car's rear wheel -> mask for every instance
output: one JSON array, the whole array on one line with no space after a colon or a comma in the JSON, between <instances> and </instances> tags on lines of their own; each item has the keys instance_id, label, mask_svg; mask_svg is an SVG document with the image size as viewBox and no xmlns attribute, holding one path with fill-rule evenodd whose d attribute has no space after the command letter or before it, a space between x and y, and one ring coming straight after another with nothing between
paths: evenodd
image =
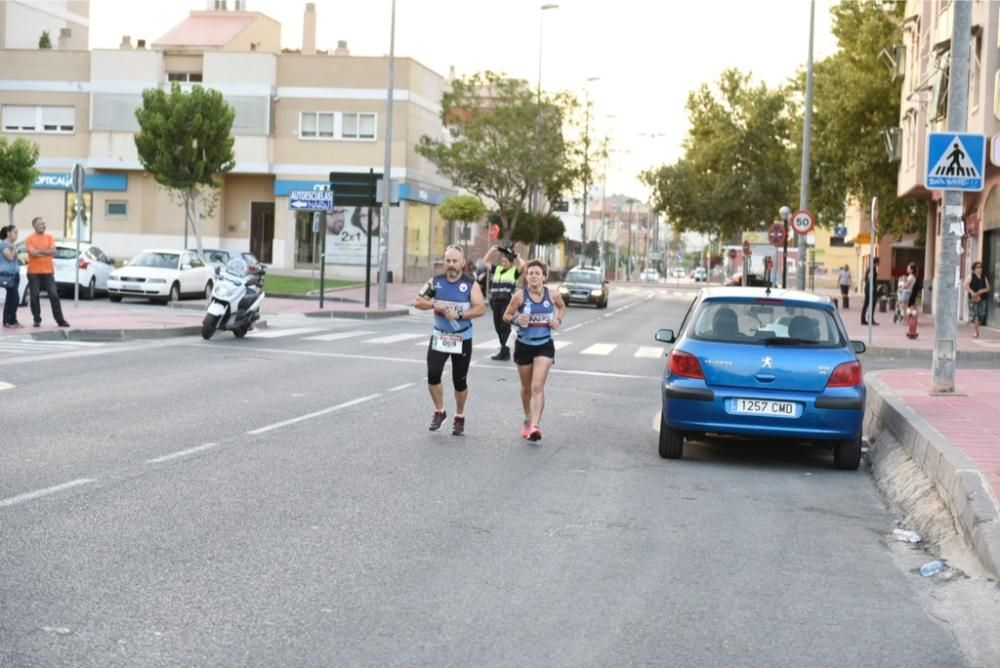
<instances>
[{"instance_id":1,"label":"car's rear wheel","mask_svg":"<svg viewBox=\"0 0 1000 668\"><path fill-rule=\"evenodd\" d=\"M843 441L837 442L834 447L834 464L837 469L844 470L857 470L859 467L862 449L862 445L860 437L856 437Z\"/></svg>"},{"instance_id":2,"label":"car's rear wheel","mask_svg":"<svg viewBox=\"0 0 1000 668\"><path fill-rule=\"evenodd\" d=\"M213 285L212 281L208 281L205 287L205 299L210 300L212 295L213 289Z\"/></svg>"},{"instance_id":3,"label":"car's rear wheel","mask_svg":"<svg viewBox=\"0 0 1000 668\"><path fill-rule=\"evenodd\" d=\"M109 294L108 298L111 302L116 303L117 303L121 302L123 298L122 295L113 294Z\"/></svg>"},{"instance_id":4,"label":"car's rear wheel","mask_svg":"<svg viewBox=\"0 0 1000 668\"><path fill-rule=\"evenodd\" d=\"M92 277L85 290L81 295L84 299L89 300L94 300L96 297L96 279Z\"/></svg>"},{"instance_id":5,"label":"car's rear wheel","mask_svg":"<svg viewBox=\"0 0 1000 668\"><path fill-rule=\"evenodd\" d=\"M671 428L667 426L666 422L661 417L661 422L659 436L659 454L661 458L670 459L680 459L683 454L683 447L684 437L683 433Z\"/></svg>"}]
</instances>

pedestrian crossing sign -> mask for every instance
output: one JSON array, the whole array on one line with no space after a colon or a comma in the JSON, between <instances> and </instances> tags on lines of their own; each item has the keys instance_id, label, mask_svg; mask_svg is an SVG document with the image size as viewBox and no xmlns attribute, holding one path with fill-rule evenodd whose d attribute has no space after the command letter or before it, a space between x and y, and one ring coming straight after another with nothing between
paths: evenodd
<instances>
[{"instance_id":1,"label":"pedestrian crossing sign","mask_svg":"<svg viewBox=\"0 0 1000 668\"><path fill-rule=\"evenodd\" d=\"M927 168L925 186L932 190L980 191L984 190L985 154L985 137L979 134L967 133L941 132L928 134Z\"/></svg>"}]
</instances>

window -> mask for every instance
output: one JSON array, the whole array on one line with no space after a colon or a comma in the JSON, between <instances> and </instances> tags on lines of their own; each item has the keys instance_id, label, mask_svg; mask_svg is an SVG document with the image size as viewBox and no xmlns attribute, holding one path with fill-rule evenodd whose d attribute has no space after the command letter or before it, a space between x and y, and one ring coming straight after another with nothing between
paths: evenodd
<instances>
[{"instance_id":1,"label":"window","mask_svg":"<svg viewBox=\"0 0 1000 668\"><path fill-rule=\"evenodd\" d=\"M76 240L76 194L68 191L65 195L65 211L63 240ZM93 193L84 191L81 211L80 238L82 242L89 243L92 238L91 222L92 218L92 205Z\"/></svg>"},{"instance_id":2,"label":"window","mask_svg":"<svg viewBox=\"0 0 1000 668\"><path fill-rule=\"evenodd\" d=\"M4 105L2 114L3 122L3 131L8 132L65 133L72 133L75 129L75 107L51 106L34 106Z\"/></svg>"},{"instance_id":3,"label":"window","mask_svg":"<svg viewBox=\"0 0 1000 668\"><path fill-rule=\"evenodd\" d=\"M167 72L167 82L203 82L203 74L199 72Z\"/></svg>"},{"instance_id":4,"label":"window","mask_svg":"<svg viewBox=\"0 0 1000 668\"><path fill-rule=\"evenodd\" d=\"M105 204L105 217L120 217L122 218L127 217L128 211L127 201L113 200L108 200Z\"/></svg>"},{"instance_id":5,"label":"window","mask_svg":"<svg viewBox=\"0 0 1000 668\"><path fill-rule=\"evenodd\" d=\"M300 138L363 140L374 140L376 136L376 124L377 114L373 113L338 112L301 112L300 117L300 127L299 134Z\"/></svg>"},{"instance_id":6,"label":"window","mask_svg":"<svg viewBox=\"0 0 1000 668\"><path fill-rule=\"evenodd\" d=\"M300 117L300 137L307 138L334 138L334 112L303 112Z\"/></svg>"},{"instance_id":7,"label":"window","mask_svg":"<svg viewBox=\"0 0 1000 668\"><path fill-rule=\"evenodd\" d=\"M347 139L375 139L375 123L376 115L373 113L344 113L342 116L342 138Z\"/></svg>"}]
</instances>

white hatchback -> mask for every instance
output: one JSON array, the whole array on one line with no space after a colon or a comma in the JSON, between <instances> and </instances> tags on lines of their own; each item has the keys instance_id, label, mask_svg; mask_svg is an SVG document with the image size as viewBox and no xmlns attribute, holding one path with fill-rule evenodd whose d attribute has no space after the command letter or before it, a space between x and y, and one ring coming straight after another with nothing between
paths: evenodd
<instances>
[{"instance_id":1,"label":"white hatchback","mask_svg":"<svg viewBox=\"0 0 1000 668\"><path fill-rule=\"evenodd\" d=\"M28 304L29 294L27 288L27 281L26 266L21 265L19 269L20 279L18 290L18 304L23 306ZM0 289L0 304L5 303L7 289Z\"/></svg>"},{"instance_id":2,"label":"white hatchback","mask_svg":"<svg viewBox=\"0 0 1000 668\"><path fill-rule=\"evenodd\" d=\"M124 297L140 297L163 303L175 302L186 296L210 299L215 279L214 271L192 251L152 249L141 252L123 267L113 271L109 277L107 286L110 300L117 303Z\"/></svg>"},{"instance_id":3,"label":"white hatchback","mask_svg":"<svg viewBox=\"0 0 1000 668\"><path fill-rule=\"evenodd\" d=\"M80 243L79 263L77 261L77 246L75 241L69 240L55 241L56 254L53 258L56 284L60 292L72 292L74 283L77 279L76 269L79 264L80 297L84 299L94 299L98 292L106 292L108 277L114 269L114 261L105 255L101 249L89 243ZM27 253L23 240L17 244L18 252L23 261L27 262Z\"/></svg>"}]
</instances>

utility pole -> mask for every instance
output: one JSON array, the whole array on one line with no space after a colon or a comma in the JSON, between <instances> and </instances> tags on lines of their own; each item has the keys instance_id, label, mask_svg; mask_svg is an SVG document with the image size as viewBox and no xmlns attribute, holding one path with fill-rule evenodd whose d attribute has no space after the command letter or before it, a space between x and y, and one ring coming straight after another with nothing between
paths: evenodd
<instances>
[{"instance_id":1,"label":"utility pole","mask_svg":"<svg viewBox=\"0 0 1000 668\"><path fill-rule=\"evenodd\" d=\"M387 306L388 258L389 241L391 190L392 127L393 115L394 59L395 1L392 0L391 8L390 48L388 62L388 74L386 123L385 132L385 157L383 179L383 198L380 223L378 306L379 310L385 310Z\"/></svg>"},{"instance_id":2,"label":"utility pole","mask_svg":"<svg viewBox=\"0 0 1000 668\"><path fill-rule=\"evenodd\" d=\"M630 198L628 201L629 209L628 218L627 245L628 253L626 259L626 282L630 281L632 265L632 208L635 200Z\"/></svg>"},{"instance_id":3,"label":"utility pole","mask_svg":"<svg viewBox=\"0 0 1000 668\"><path fill-rule=\"evenodd\" d=\"M962 233L963 195L962 191L946 190L943 199L943 212L934 289L935 338L932 365L931 393L953 393L955 389L955 369L958 301L960 292L959 280L958 251ZM947 132L965 132L967 123L968 103L968 85L970 61L971 2L953 2L950 7L953 13L948 97Z\"/></svg>"},{"instance_id":4,"label":"utility pole","mask_svg":"<svg viewBox=\"0 0 1000 668\"><path fill-rule=\"evenodd\" d=\"M815 0L810 1L810 21L804 117L800 186L800 197L799 210L807 210L809 197L810 154L813 96L813 48L815 5ZM799 290L805 290L806 284L806 268L807 242L806 235L796 233L798 246L797 275L796 283Z\"/></svg>"}]
</instances>

